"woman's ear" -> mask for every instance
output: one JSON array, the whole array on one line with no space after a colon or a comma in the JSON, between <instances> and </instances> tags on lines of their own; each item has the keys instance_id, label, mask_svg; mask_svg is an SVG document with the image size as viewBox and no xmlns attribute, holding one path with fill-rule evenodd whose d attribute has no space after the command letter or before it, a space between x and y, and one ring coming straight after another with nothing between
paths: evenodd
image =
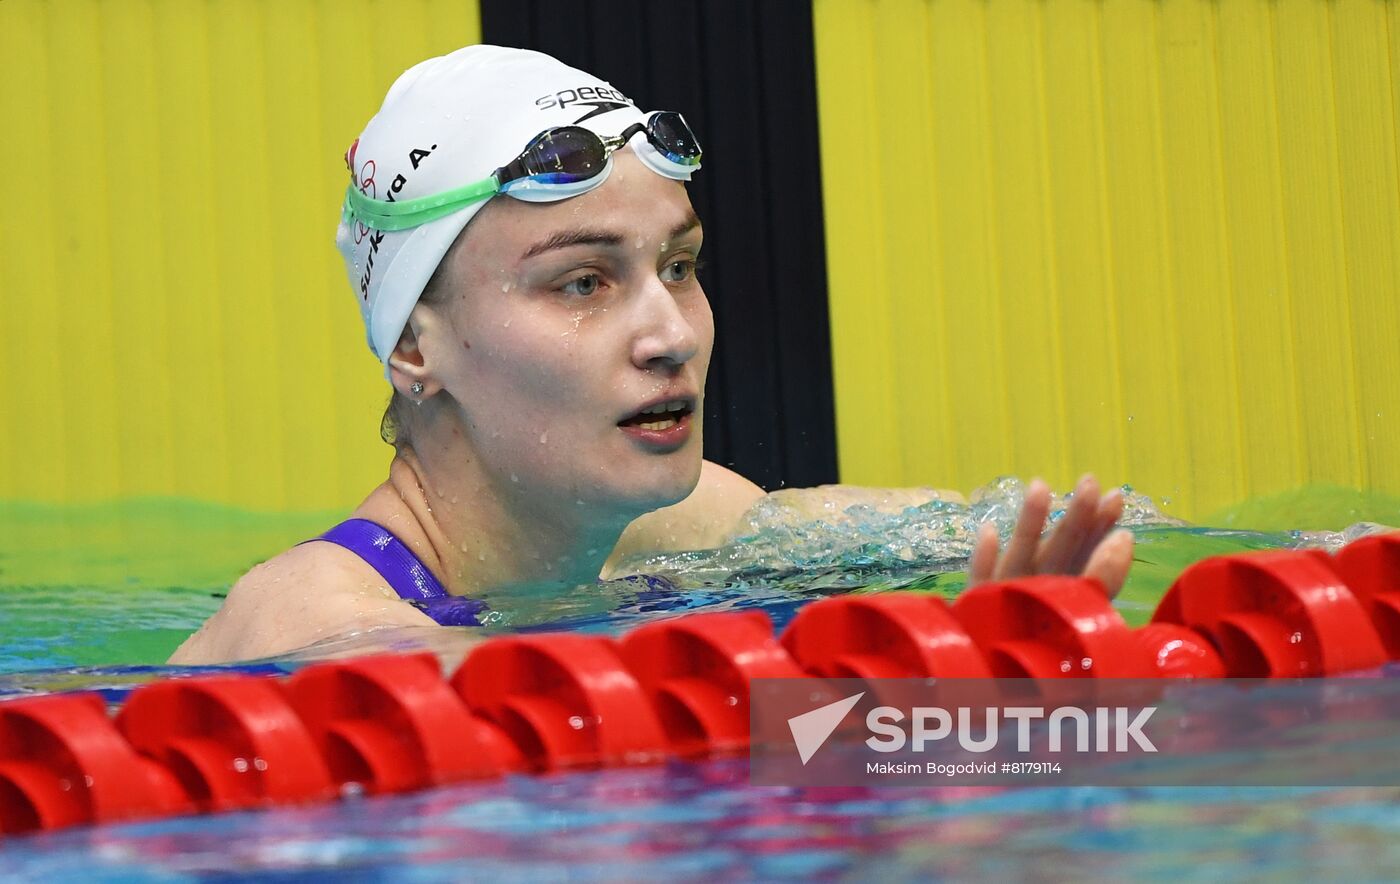
<instances>
[{"instance_id":1,"label":"woman's ear","mask_svg":"<svg viewBox=\"0 0 1400 884\"><path fill-rule=\"evenodd\" d=\"M429 398L441 390L442 386L435 376L434 367L425 356L421 343L425 334L434 324L436 317L430 307L420 303L414 307L397 344L389 360L390 380L396 391L408 398L419 401Z\"/></svg>"}]
</instances>

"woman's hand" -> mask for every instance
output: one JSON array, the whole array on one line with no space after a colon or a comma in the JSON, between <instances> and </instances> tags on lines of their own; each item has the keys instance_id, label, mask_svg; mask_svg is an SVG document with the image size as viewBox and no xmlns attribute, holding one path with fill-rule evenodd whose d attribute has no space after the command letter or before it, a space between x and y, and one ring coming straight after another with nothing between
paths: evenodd
<instances>
[{"instance_id":1,"label":"woman's hand","mask_svg":"<svg viewBox=\"0 0 1400 884\"><path fill-rule=\"evenodd\" d=\"M1006 550L999 555L999 542L995 525L987 524L980 529L969 566L969 587L985 582L1041 574L1080 574L1100 580L1112 598L1121 590L1132 561L1133 535L1125 529L1113 530L1123 508L1123 497L1116 488L1100 497L1098 483L1090 474L1079 481L1066 513L1043 541L1041 537L1052 499L1048 485L1037 478L1027 489L1020 516Z\"/></svg>"}]
</instances>

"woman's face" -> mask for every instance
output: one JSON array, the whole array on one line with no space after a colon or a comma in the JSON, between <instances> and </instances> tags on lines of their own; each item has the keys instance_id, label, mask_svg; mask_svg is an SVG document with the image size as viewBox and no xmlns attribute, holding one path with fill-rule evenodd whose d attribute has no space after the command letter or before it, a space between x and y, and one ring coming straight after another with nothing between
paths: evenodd
<instances>
[{"instance_id":1,"label":"woman's face","mask_svg":"<svg viewBox=\"0 0 1400 884\"><path fill-rule=\"evenodd\" d=\"M573 503L642 511L682 500L697 483L702 459L701 400L713 342L713 319L707 299L694 273L703 235L683 185L648 170L629 149L615 154L613 171L603 186L561 202L532 204L500 197L484 208L446 259L448 296L440 308L447 332L419 342L437 380L461 407L472 446L489 476L500 485Z\"/></svg>"}]
</instances>

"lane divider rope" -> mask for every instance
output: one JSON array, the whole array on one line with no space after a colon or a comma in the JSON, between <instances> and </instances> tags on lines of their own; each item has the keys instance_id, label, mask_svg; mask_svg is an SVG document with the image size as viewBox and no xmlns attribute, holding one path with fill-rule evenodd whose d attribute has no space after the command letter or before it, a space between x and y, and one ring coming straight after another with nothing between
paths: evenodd
<instances>
[{"instance_id":1,"label":"lane divider rope","mask_svg":"<svg viewBox=\"0 0 1400 884\"><path fill-rule=\"evenodd\" d=\"M1212 557L1188 567L1164 595L1148 625L1131 629L1092 579L1048 576L996 582L968 589L950 604L930 593L898 592L821 598L804 606L780 637L759 611L700 613L636 627L619 638L562 633L494 637L475 647L447 679L431 653L388 654L312 664L287 677L235 674L159 680L135 689L113 718L95 693L57 694L0 701L0 835L182 814L325 801L356 793L387 794L503 775L642 764L744 752L749 748L749 683L754 678L1126 678L1313 677L1369 670L1400 657L1400 532L1356 540L1333 556L1321 551L1272 551Z\"/></svg>"}]
</instances>

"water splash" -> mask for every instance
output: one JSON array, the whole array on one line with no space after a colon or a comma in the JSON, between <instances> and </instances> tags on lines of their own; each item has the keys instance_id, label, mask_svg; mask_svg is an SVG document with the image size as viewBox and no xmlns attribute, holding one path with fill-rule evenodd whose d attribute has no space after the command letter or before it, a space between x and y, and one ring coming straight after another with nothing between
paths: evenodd
<instances>
[{"instance_id":1,"label":"water splash","mask_svg":"<svg viewBox=\"0 0 1400 884\"><path fill-rule=\"evenodd\" d=\"M1010 537L1024 500L1026 484L1004 476L975 491L967 501L947 499L932 489L879 489L833 486L811 489L784 489L766 496L747 514L744 535L723 546L709 550L636 556L621 563L617 573L658 575L687 590L706 590L707 604L725 603L737 607L780 607L829 592L901 588L933 590L951 598L965 587L967 563L980 527L994 524L1003 543ZM1334 551L1352 539L1390 529L1363 523L1339 532L1312 531L1264 532L1196 527L1164 513L1147 497L1125 485L1119 488L1125 504L1120 524L1136 535L1135 561L1127 583L1115 603L1130 624L1144 623L1168 586L1187 565L1207 556L1270 548L1320 548ZM1062 518L1073 494L1052 495L1048 531Z\"/></svg>"},{"instance_id":2,"label":"water splash","mask_svg":"<svg viewBox=\"0 0 1400 884\"><path fill-rule=\"evenodd\" d=\"M975 491L969 502L948 499L932 489L879 489L832 486L810 489L784 489L765 496L746 516L747 530L731 543L713 550L634 557L621 565L624 572L659 574L681 585L799 581L805 586L839 586L898 585L916 579L964 569L981 525L994 524L1003 541L1010 537L1025 496L1026 485L1016 478L1001 478ZM1124 526L1136 529L1179 527L1187 524L1160 512L1149 499L1124 485ZM1050 519L1051 526L1062 517L1073 494L1053 495Z\"/></svg>"}]
</instances>

